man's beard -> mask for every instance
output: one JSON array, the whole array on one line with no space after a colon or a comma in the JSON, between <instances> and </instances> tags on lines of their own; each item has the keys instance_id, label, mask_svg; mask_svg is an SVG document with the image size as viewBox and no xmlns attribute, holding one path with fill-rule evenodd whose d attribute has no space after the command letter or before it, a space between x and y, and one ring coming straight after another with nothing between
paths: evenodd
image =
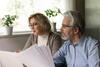
<instances>
[{"instance_id":1,"label":"man's beard","mask_svg":"<svg viewBox=\"0 0 100 67\"><path fill-rule=\"evenodd\" d=\"M70 39L70 35L66 36L62 35L61 37L62 39L67 41L68 40Z\"/></svg>"}]
</instances>

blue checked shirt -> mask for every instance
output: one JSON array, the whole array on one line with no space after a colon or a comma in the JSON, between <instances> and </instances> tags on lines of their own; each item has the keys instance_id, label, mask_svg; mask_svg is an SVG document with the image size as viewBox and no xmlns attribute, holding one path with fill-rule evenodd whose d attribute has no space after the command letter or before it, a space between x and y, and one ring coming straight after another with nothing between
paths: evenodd
<instances>
[{"instance_id":1,"label":"blue checked shirt","mask_svg":"<svg viewBox=\"0 0 100 67\"><path fill-rule=\"evenodd\" d=\"M79 40L77 44L72 44L70 40L66 41L61 48L57 51L53 57L55 65L57 66L55 67L61 67L62 64L66 63L67 65L67 67L100 67L99 64L100 66L99 57L99 45L100 43L96 40L90 37L84 36L82 36L80 40Z\"/></svg>"}]
</instances>

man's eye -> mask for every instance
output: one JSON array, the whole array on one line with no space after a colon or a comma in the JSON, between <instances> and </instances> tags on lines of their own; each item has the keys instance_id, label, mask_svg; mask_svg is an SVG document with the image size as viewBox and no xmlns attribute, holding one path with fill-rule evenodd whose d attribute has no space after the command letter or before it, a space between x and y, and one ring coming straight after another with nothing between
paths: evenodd
<instances>
[{"instance_id":1,"label":"man's eye","mask_svg":"<svg viewBox=\"0 0 100 67\"><path fill-rule=\"evenodd\" d=\"M71 27L73 26L67 25L62 24L64 25L61 26L66 27Z\"/></svg>"}]
</instances>

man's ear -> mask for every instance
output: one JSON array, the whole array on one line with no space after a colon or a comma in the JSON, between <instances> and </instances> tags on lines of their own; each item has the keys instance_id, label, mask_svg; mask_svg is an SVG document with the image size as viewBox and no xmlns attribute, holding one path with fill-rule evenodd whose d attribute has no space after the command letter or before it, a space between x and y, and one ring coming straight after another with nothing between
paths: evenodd
<instances>
[{"instance_id":1,"label":"man's ear","mask_svg":"<svg viewBox=\"0 0 100 67\"><path fill-rule=\"evenodd\" d=\"M79 33L79 29L80 28L76 27L74 29L74 34L78 34Z\"/></svg>"}]
</instances>

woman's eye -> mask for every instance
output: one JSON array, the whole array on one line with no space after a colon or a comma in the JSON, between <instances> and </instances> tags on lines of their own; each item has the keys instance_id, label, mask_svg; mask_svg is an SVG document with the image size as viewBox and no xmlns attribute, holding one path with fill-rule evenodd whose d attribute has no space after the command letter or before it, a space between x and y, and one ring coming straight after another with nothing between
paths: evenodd
<instances>
[{"instance_id":1,"label":"woman's eye","mask_svg":"<svg viewBox=\"0 0 100 67\"><path fill-rule=\"evenodd\" d=\"M38 25L38 23L33 24L36 25Z\"/></svg>"}]
</instances>

